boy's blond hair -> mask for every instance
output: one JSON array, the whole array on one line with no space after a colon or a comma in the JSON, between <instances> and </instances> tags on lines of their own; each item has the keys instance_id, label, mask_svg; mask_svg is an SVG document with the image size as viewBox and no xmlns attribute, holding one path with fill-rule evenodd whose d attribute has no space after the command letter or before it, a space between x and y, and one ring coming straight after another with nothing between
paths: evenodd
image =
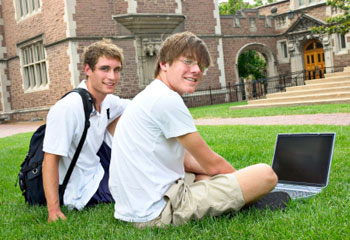
<instances>
[{"instance_id":1,"label":"boy's blond hair","mask_svg":"<svg viewBox=\"0 0 350 240\"><path fill-rule=\"evenodd\" d=\"M110 58L118 60L121 64L122 67L124 58L123 54L123 50L114 44L112 42L110 39L103 39L103 40L93 43L86 48L83 54L84 64L88 64L89 67L93 70L94 70L96 64L97 64L99 57L104 56L102 57Z\"/></svg>"},{"instance_id":2,"label":"boy's blond hair","mask_svg":"<svg viewBox=\"0 0 350 240\"><path fill-rule=\"evenodd\" d=\"M200 66L204 68L208 68L211 64L211 59L209 51L204 41L199 38L194 34L190 32L181 32L183 33L178 33L170 36L164 41L160 50L158 56L155 68L154 76L155 78L159 75L160 71L160 63L167 63L171 65L175 60L182 56L190 58L196 60Z\"/></svg>"}]
</instances>

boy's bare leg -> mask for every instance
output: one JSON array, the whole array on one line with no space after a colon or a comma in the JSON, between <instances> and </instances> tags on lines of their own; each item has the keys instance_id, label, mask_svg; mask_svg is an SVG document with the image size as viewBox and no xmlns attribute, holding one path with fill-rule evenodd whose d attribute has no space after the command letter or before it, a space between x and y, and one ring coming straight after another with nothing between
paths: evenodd
<instances>
[{"instance_id":1,"label":"boy's bare leg","mask_svg":"<svg viewBox=\"0 0 350 240\"><path fill-rule=\"evenodd\" d=\"M278 181L278 177L269 165L260 163L260 164L252 165L234 172L233 174L237 177L236 178L240 185L246 205L252 203L259 199L271 191L276 185Z\"/></svg>"}]
</instances>

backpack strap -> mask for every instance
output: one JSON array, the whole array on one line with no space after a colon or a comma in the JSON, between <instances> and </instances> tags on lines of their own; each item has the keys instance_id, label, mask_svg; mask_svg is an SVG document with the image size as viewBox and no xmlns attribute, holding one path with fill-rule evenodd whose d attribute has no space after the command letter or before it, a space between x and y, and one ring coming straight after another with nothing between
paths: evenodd
<instances>
[{"instance_id":1,"label":"backpack strap","mask_svg":"<svg viewBox=\"0 0 350 240\"><path fill-rule=\"evenodd\" d=\"M83 104L84 108L85 118L85 124L83 133L75 153L72 160L65 177L62 185L59 186L59 189L60 203L63 204L63 196L67 185L73 170L75 166L81 151L83 145L85 141L88 129L90 126L90 122L89 120L93 107L94 100L90 93L85 89L81 88L76 88L65 94L62 98L63 98L70 93L73 92L79 93L82 99Z\"/></svg>"}]
</instances>

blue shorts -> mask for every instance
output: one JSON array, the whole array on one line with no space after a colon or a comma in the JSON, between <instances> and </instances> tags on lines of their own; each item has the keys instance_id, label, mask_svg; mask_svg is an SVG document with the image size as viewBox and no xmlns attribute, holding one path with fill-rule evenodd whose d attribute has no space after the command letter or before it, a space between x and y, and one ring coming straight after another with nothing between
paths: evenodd
<instances>
[{"instance_id":1,"label":"blue shorts","mask_svg":"<svg viewBox=\"0 0 350 240\"><path fill-rule=\"evenodd\" d=\"M109 176L109 170L111 155L111 148L104 142L103 142L97 154L100 158L100 160L101 164L104 169L104 175L101 181L97 190L87 204L87 206L91 206L95 205L99 203L109 203L114 202L114 200L109 190L108 184Z\"/></svg>"}]
</instances>

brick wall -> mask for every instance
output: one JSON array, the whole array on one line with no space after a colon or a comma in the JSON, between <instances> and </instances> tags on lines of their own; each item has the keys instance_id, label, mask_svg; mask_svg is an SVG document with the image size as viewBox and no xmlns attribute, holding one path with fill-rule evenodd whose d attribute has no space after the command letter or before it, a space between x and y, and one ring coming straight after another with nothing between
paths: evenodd
<instances>
[{"instance_id":1,"label":"brick wall","mask_svg":"<svg viewBox=\"0 0 350 240\"><path fill-rule=\"evenodd\" d=\"M305 12L305 13L314 17L321 20L326 21L326 18L329 16L326 16L326 10L327 6L323 5L325 6L319 6L315 8L309 8L303 12Z\"/></svg>"},{"instance_id":2,"label":"brick wall","mask_svg":"<svg viewBox=\"0 0 350 240\"><path fill-rule=\"evenodd\" d=\"M215 6L213 0L199 0L195 1L183 1L182 12L186 16L185 25L185 29L199 35L204 34L215 34L216 19L214 17L214 10Z\"/></svg>"},{"instance_id":3,"label":"brick wall","mask_svg":"<svg viewBox=\"0 0 350 240\"><path fill-rule=\"evenodd\" d=\"M25 93L22 86L22 77L21 75L19 58L9 61L8 65L9 67L9 77L11 81L11 101L13 110L24 109L34 107L48 106L52 105L66 92L72 89L72 86L70 82L69 64L70 60L67 54L68 43L64 43L47 48L47 60L48 64L47 67L49 78L49 90L30 92Z\"/></svg>"},{"instance_id":4,"label":"brick wall","mask_svg":"<svg viewBox=\"0 0 350 240\"><path fill-rule=\"evenodd\" d=\"M217 47L219 43L219 42L218 38L203 38L210 52L212 60L212 65L207 71L206 75L204 75L200 83L199 82L198 90L203 89L208 89L209 87L216 88L220 88L221 86L219 81L220 73L217 62L218 54Z\"/></svg>"},{"instance_id":5,"label":"brick wall","mask_svg":"<svg viewBox=\"0 0 350 240\"><path fill-rule=\"evenodd\" d=\"M128 5L128 1L122 0L114 0L113 3L114 1L113 8L113 13L114 15L125 14L127 13Z\"/></svg>"},{"instance_id":6,"label":"brick wall","mask_svg":"<svg viewBox=\"0 0 350 240\"><path fill-rule=\"evenodd\" d=\"M288 1L282 1L284 2L275 3L259 7L258 7L260 15L271 15L271 9L273 8L277 8L277 10L276 14L279 14L284 13L289 11L290 7L290 2Z\"/></svg>"},{"instance_id":7,"label":"brick wall","mask_svg":"<svg viewBox=\"0 0 350 240\"><path fill-rule=\"evenodd\" d=\"M116 24L112 17L115 13L114 11L115 5L113 5L113 1L106 1L84 0L80 0L76 2L75 13L73 18L77 25L77 36L114 36L116 32Z\"/></svg>"},{"instance_id":8,"label":"brick wall","mask_svg":"<svg viewBox=\"0 0 350 240\"><path fill-rule=\"evenodd\" d=\"M42 34L44 34L44 43L49 44L65 38L66 34L66 25L63 18L64 14L64 2L62 1L49 0L41 1L42 3L41 11L31 16L18 21L15 18L14 0L2 0L3 8L3 13L5 36L5 40L7 44L7 56L12 57L17 55L16 48L16 44L17 44Z\"/></svg>"},{"instance_id":9,"label":"brick wall","mask_svg":"<svg viewBox=\"0 0 350 240\"><path fill-rule=\"evenodd\" d=\"M266 20L265 16L260 15L258 11L254 13L254 10L244 10L242 11L246 11L239 19L239 27L235 27L234 22L234 18L231 16L222 16L221 19L221 24L222 32L223 34L232 35L243 35L247 36L252 35L261 35L276 34L276 32L274 28L274 23L272 19L271 23L271 27L267 27L266 24ZM250 22L252 18L255 19L255 23L256 31L250 31Z\"/></svg>"},{"instance_id":10,"label":"brick wall","mask_svg":"<svg viewBox=\"0 0 350 240\"><path fill-rule=\"evenodd\" d=\"M23 121L27 121L35 119L41 119L46 120L46 118L48 111L33 111L31 112L19 113L12 115L12 119L15 120Z\"/></svg>"},{"instance_id":11,"label":"brick wall","mask_svg":"<svg viewBox=\"0 0 350 240\"><path fill-rule=\"evenodd\" d=\"M69 73L68 69L69 59L66 52L66 46L58 45L46 48L48 72L50 80L50 89L46 90L30 92L25 93L23 87L23 82L21 72L21 68L17 44L22 43L39 35L43 35L43 43L47 45L66 38L66 24L64 21L64 1L46 0L41 2L42 4L41 9L34 14L20 19L15 19L15 14L14 1L10 0L2 0L2 15L4 22L4 28L5 34L4 39L6 43L7 51L6 57L8 59L8 79L12 82L8 89L10 94L11 110L15 111L33 108L38 108L52 105L69 87ZM33 117L44 117L47 111L38 111L40 112L26 113L12 116L16 119L30 119ZM63 77L67 80L62 80Z\"/></svg>"},{"instance_id":12,"label":"brick wall","mask_svg":"<svg viewBox=\"0 0 350 240\"><path fill-rule=\"evenodd\" d=\"M116 94L122 97L127 97L135 95L141 90L139 87L139 78L137 73L136 56L136 52L134 45L134 41L136 40L119 40L115 43L122 48L125 56L123 68L119 82L116 88Z\"/></svg>"},{"instance_id":13,"label":"brick wall","mask_svg":"<svg viewBox=\"0 0 350 240\"><path fill-rule=\"evenodd\" d=\"M175 9L179 8L178 7L178 5L175 0L138 0L137 3L137 13L175 13Z\"/></svg>"},{"instance_id":14,"label":"brick wall","mask_svg":"<svg viewBox=\"0 0 350 240\"><path fill-rule=\"evenodd\" d=\"M334 66L350 66L350 54L348 50L348 54L336 55L334 55Z\"/></svg>"}]
</instances>

